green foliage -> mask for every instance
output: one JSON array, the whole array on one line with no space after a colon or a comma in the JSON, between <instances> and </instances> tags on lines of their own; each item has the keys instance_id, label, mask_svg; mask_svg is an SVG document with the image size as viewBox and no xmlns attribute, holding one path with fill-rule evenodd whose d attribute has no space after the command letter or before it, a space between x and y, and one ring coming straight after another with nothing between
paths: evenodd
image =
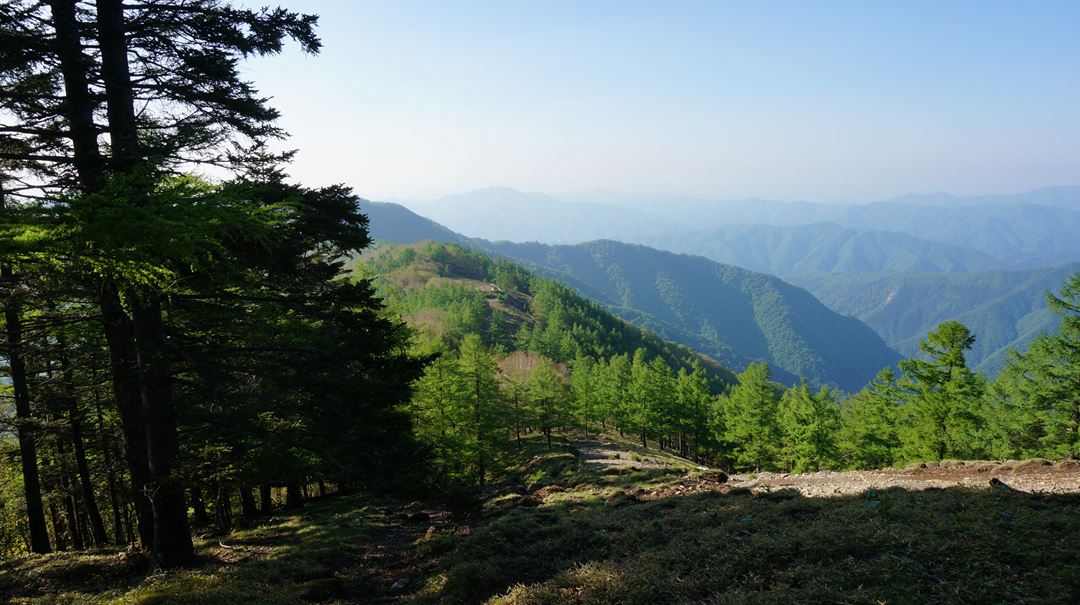
<instances>
[{"instance_id":1,"label":"green foliage","mask_svg":"<svg viewBox=\"0 0 1080 605\"><path fill-rule=\"evenodd\" d=\"M841 410L841 423L837 439L840 450L841 463L846 467L863 469L888 467L899 461L897 457L901 444L898 428L900 407L903 403L902 394L896 384L895 374L891 368L886 368L863 390L849 398Z\"/></svg>"},{"instance_id":2,"label":"green foliage","mask_svg":"<svg viewBox=\"0 0 1080 605\"><path fill-rule=\"evenodd\" d=\"M1080 273L1074 273L1058 295L1047 293L1048 306L1060 319L1059 332L1040 335L1024 353L1012 353L1008 364L991 389L989 405L1000 429L998 434L1006 436L1008 453L1029 453L1050 458L1080 458Z\"/></svg>"},{"instance_id":3,"label":"green foliage","mask_svg":"<svg viewBox=\"0 0 1080 605\"><path fill-rule=\"evenodd\" d=\"M980 453L979 432L982 421L980 414L981 400L985 390L985 379L967 368L964 353L975 342L975 337L964 325L954 321L942 323L919 347L929 359L911 359L902 361L900 366L904 374L900 382L901 388L907 393L901 420L904 455L907 460L942 460L946 458L970 458Z\"/></svg>"},{"instance_id":4,"label":"green foliage","mask_svg":"<svg viewBox=\"0 0 1080 605\"><path fill-rule=\"evenodd\" d=\"M777 399L775 387L770 381L770 371L766 364L758 363L749 365L739 377L739 382L723 400L724 440L732 446L732 456L736 466L743 469L770 470L777 468L781 432L777 422Z\"/></svg>"},{"instance_id":5,"label":"green foliage","mask_svg":"<svg viewBox=\"0 0 1080 605\"><path fill-rule=\"evenodd\" d=\"M804 291L774 277L696 257L674 254L639 246L610 241L599 241L571 246L548 246L536 244L484 243L495 252L526 262L538 272L572 287L605 304L608 309L632 323L711 356L730 368L742 368L759 359L770 363L779 382L796 383L800 375L817 384L834 384L851 391L862 387L881 367L894 364L899 358L877 334L857 320L834 313Z\"/></svg>"},{"instance_id":6,"label":"green foliage","mask_svg":"<svg viewBox=\"0 0 1080 605\"><path fill-rule=\"evenodd\" d=\"M815 395L804 381L800 386L788 389L780 399L777 412L777 424L782 436L780 458L784 467L794 472L814 471L832 467L836 464L837 452L836 437L840 422L839 406L835 398L827 388L823 388Z\"/></svg>"}]
</instances>

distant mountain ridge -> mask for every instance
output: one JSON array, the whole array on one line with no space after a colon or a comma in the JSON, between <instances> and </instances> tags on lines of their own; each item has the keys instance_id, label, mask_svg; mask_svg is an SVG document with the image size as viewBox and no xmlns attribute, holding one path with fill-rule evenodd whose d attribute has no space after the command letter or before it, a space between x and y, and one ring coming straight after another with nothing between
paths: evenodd
<instances>
[{"instance_id":1,"label":"distant mountain ridge","mask_svg":"<svg viewBox=\"0 0 1080 605\"><path fill-rule=\"evenodd\" d=\"M490 188L411 205L413 209L467 236L494 240L535 241L552 244L579 243L596 239L610 239L659 247L675 251L706 254L726 263L736 258L754 258L753 268L796 266L798 262L772 259L787 250L738 250L712 255L716 242L706 241L710 232L723 235L722 229L734 225L764 225L812 230L812 225L825 222L860 231L904 233L910 238L888 238L879 234L860 237L884 262L857 270L958 271L994 269L985 258L977 259L975 252L997 260L1001 268L1031 268L1055 266L1080 259L1080 187L1061 187L1014 195L967 198L940 195L911 196L861 205L784 202L755 199L720 202L677 196L597 196L606 202L568 202L543 194L527 194L506 188ZM912 251L911 237L952 247L934 252L938 259L924 263L899 260ZM826 265L810 262L808 270L833 270ZM626 198L631 208L612 204ZM698 249L687 249L687 241L696 241ZM856 270L842 262L836 270ZM730 248L742 241L737 239L725 242ZM810 248L806 254L811 257L819 251ZM791 238L777 238L777 242L791 242ZM969 253L960 253L956 248L967 248ZM794 237L813 238L813 233Z\"/></svg>"},{"instance_id":2,"label":"distant mountain ridge","mask_svg":"<svg viewBox=\"0 0 1080 605\"><path fill-rule=\"evenodd\" d=\"M459 234L434 221L419 215L396 203L379 202L360 200L358 207L369 218L369 233L373 238L392 243L411 243L423 240L430 240L442 243L470 244L469 238Z\"/></svg>"},{"instance_id":3,"label":"distant mountain ridge","mask_svg":"<svg viewBox=\"0 0 1080 605\"><path fill-rule=\"evenodd\" d=\"M728 225L709 230L647 239L646 243L656 248L704 256L716 261L781 276L810 273L851 272L960 272L1005 269L1004 263L987 254L971 249L918 238L903 233L846 228L834 223L816 223L802 226L742 225Z\"/></svg>"},{"instance_id":4,"label":"distant mountain ridge","mask_svg":"<svg viewBox=\"0 0 1080 605\"><path fill-rule=\"evenodd\" d=\"M605 238L633 238L660 231L685 229L686 225L657 214L590 202L574 203L562 201L545 194L520 192L509 188L493 187L423 202L402 202L403 206L469 237L493 240L526 241L542 241L550 243L573 243Z\"/></svg>"},{"instance_id":5,"label":"distant mountain ridge","mask_svg":"<svg viewBox=\"0 0 1080 605\"><path fill-rule=\"evenodd\" d=\"M854 263L872 260L862 238L904 236L896 233L879 234L820 224L803 229L763 226L735 226L722 228L735 236L748 238L769 251L791 249L791 254L764 254L755 258L755 248L744 248L737 262L761 267L785 275L785 280L805 289L833 311L860 319L903 356L916 355L918 342L941 321L957 319L968 325L978 337L968 357L970 364L992 375L1003 365L1009 347L1023 349L1039 333L1056 329L1056 319L1045 307L1045 291L1056 291L1071 273L1080 269L1080 263L1041 269L944 272L950 262L971 268L990 263L982 253L931 242L923 253L926 240L910 239L915 247L893 247L888 262L868 266L889 266L893 271L838 272ZM608 282L607 271L578 261L569 270L561 256L569 246L476 242L395 204L373 204L380 214L372 214L371 233L378 239L406 243L423 239L485 247L492 252L527 261L536 271L554 277L613 309L626 319L711 354L736 368L761 352L760 347L748 347L752 354L737 350L737 346L710 335L709 321L684 322L698 311L671 315L668 304L643 304L635 296L626 301ZM939 272L904 272L896 269L912 258L895 250L921 252L923 262L934 261ZM816 244L809 249L833 251L817 257L799 252L806 244L801 238ZM795 374L776 364L777 379L789 382ZM700 243L690 236L678 245L693 250ZM831 271L801 272L804 267L828 267ZM639 293L657 286L640 284L630 289ZM784 245L760 240L759 231ZM677 295L681 288L672 288L670 295Z\"/></svg>"}]
</instances>

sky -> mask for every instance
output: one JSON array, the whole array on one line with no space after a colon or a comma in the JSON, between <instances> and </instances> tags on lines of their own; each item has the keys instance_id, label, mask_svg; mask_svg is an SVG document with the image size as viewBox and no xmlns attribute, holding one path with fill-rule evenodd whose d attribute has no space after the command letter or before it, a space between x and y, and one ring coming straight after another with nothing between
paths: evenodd
<instances>
[{"instance_id":1,"label":"sky","mask_svg":"<svg viewBox=\"0 0 1080 605\"><path fill-rule=\"evenodd\" d=\"M431 198L495 185L550 193L599 190L639 193L665 192L729 199L749 196L839 202L881 199L911 192L945 191L962 195L1019 192L1045 186L1080 183L1080 2L920 2L739 2L525 1L289 0L282 6L320 15L321 54L305 55L292 45L279 55L247 62L243 71L282 113L281 125L292 134L287 146L299 150L290 174L311 186L344 182L369 199Z\"/></svg>"}]
</instances>

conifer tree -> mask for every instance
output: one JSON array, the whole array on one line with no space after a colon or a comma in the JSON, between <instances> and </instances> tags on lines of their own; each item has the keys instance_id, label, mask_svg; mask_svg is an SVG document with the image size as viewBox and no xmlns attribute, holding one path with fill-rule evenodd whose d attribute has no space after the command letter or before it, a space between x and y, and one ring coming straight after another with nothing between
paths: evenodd
<instances>
[{"instance_id":1,"label":"conifer tree","mask_svg":"<svg viewBox=\"0 0 1080 605\"><path fill-rule=\"evenodd\" d=\"M789 388L779 401L777 419L782 438L781 457L785 466L793 472L803 472L814 471L831 466L836 456L835 434L839 425L839 410L836 402L828 388L824 387L817 393L812 393L805 380L798 386Z\"/></svg>"},{"instance_id":2,"label":"conifer tree","mask_svg":"<svg viewBox=\"0 0 1080 605\"><path fill-rule=\"evenodd\" d=\"M724 399L724 411L725 437L732 447L734 461L738 467L759 470L771 469L775 466L779 449L780 433L776 418L778 404L775 389L770 380L770 371L766 363L752 363L739 376L739 382Z\"/></svg>"},{"instance_id":3,"label":"conifer tree","mask_svg":"<svg viewBox=\"0 0 1080 605\"><path fill-rule=\"evenodd\" d=\"M884 468L896 463L901 443L897 426L900 408L903 404L902 395L897 385L894 371L890 367L882 370L866 388L849 398L841 413L841 422L838 439L843 464L851 468L866 469Z\"/></svg>"},{"instance_id":4,"label":"conifer tree","mask_svg":"<svg viewBox=\"0 0 1080 605\"><path fill-rule=\"evenodd\" d=\"M569 391L568 386L556 367L550 360L542 360L530 371L528 393L540 430L545 437L548 447L552 447L552 438L553 430L563 425L567 417L566 412L569 399Z\"/></svg>"},{"instance_id":5,"label":"conifer tree","mask_svg":"<svg viewBox=\"0 0 1080 605\"><path fill-rule=\"evenodd\" d=\"M475 436L474 457L476 480L479 485L484 485L501 436L497 403L500 393L497 380L497 366L477 334L467 334L463 340L459 354L459 368L465 387L464 391L471 413L472 431Z\"/></svg>"},{"instance_id":6,"label":"conifer tree","mask_svg":"<svg viewBox=\"0 0 1080 605\"><path fill-rule=\"evenodd\" d=\"M579 355L570 365L570 379L576 418L581 427L585 432L585 439L589 438L590 427L595 417L596 411L597 387L595 383L596 374L595 369L596 363L592 358Z\"/></svg>"},{"instance_id":7,"label":"conifer tree","mask_svg":"<svg viewBox=\"0 0 1080 605\"><path fill-rule=\"evenodd\" d=\"M696 454L697 449L701 447L709 430L708 426L713 400L706 375L699 361L694 359L689 373L685 368L680 368L676 383L676 408L674 416L679 437L678 451L683 454ZM690 444L687 443L687 436L690 436Z\"/></svg>"},{"instance_id":8,"label":"conifer tree","mask_svg":"<svg viewBox=\"0 0 1080 605\"><path fill-rule=\"evenodd\" d=\"M929 359L910 359L901 361L900 367L904 374L900 384L906 393L906 403L901 420L905 455L907 459L926 459L941 460L947 457L970 457L978 451L976 437L980 427L979 411L985 387L985 380L967 368L964 352L974 344L975 337L961 322L949 321L941 324L920 343L920 349Z\"/></svg>"},{"instance_id":9,"label":"conifer tree","mask_svg":"<svg viewBox=\"0 0 1080 605\"><path fill-rule=\"evenodd\" d=\"M1080 458L1080 272L1069 278L1059 294L1047 293L1048 307L1062 319L1057 333L1040 335L1025 353L1013 353L993 389L1007 408L999 411L1006 419L1006 427L1018 451L1053 458Z\"/></svg>"}]
</instances>

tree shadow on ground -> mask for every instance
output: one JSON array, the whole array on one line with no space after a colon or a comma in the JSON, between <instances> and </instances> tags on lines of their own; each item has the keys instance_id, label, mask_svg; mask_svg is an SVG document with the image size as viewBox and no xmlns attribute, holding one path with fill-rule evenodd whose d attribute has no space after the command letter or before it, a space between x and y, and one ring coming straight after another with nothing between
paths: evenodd
<instances>
[{"instance_id":1,"label":"tree shadow on ground","mask_svg":"<svg viewBox=\"0 0 1080 605\"><path fill-rule=\"evenodd\" d=\"M439 603L475 603L494 598L497 602L522 603L822 602L880 603L997 602L1080 602L1080 495L1036 495L990 489L951 488L914 491L894 489L834 498L803 498L797 492L747 493L708 491L642 501L635 497L579 500L534 508L517 508L487 522L467 536L440 538L425 547L444 562L416 597Z\"/></svg>"}]
</instances>

